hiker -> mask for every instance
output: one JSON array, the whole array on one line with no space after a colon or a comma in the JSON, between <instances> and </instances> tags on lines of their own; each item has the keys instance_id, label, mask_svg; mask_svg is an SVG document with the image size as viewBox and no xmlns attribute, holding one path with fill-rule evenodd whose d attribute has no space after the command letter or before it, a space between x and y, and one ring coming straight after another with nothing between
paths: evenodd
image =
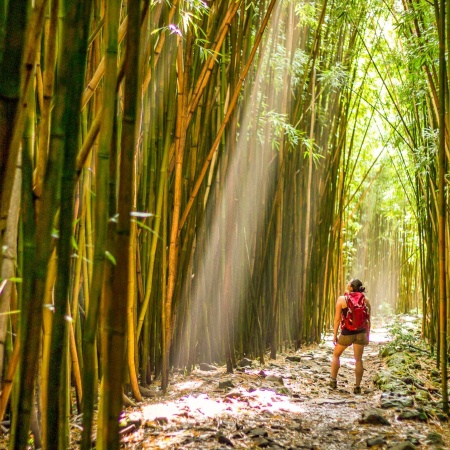
<instances>
[{"instance_id":1,"label":"hiker","mask_svg":"<svg viewBox=\"0 0 450 450\"><path fill-rule=\"evenodd\" d=\"M355 361L355 376L356 380L353 392L356 394L361 394L361 389L360 385L364 370L362 358L364 347L369 344L370 322L370 303L364 294L365 288L359 279L351 279L347 285L347 290L344 295L340 296L337 301L334 322L334 335L333 337L334 351L331 364L331 376L330 385L334 390L337 386L337 376L340 366L340 356L347 347L353 344L353 348ZM341 333L338 339L338 331L340 327Z\"/></svg>"}]
</instances>

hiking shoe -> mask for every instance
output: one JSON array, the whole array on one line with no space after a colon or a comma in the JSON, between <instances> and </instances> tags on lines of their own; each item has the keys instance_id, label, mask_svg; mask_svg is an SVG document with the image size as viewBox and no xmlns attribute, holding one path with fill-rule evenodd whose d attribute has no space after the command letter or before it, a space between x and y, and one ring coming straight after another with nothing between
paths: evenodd
<instances>
[{"instance_id":1,"label":"hiking shoe","mask_svg":"<svg viewBox=\"0 0 450 450\"><path fill-rule=\"evenodd\" d=\"M353 392L355 394L361 394L361 387L359 386L355 386Z\"/></svg>"},{"instance_id":2,"label":"hiking shoe","mask_svg":"<svg viewBox=\"0 0 450 450\"><path fill-rule=\"evenodd\" d=\"M337 388L337 380L332 378L331 377L329 384L330 388L335 389Z\"/></svg>"}]
</instances>

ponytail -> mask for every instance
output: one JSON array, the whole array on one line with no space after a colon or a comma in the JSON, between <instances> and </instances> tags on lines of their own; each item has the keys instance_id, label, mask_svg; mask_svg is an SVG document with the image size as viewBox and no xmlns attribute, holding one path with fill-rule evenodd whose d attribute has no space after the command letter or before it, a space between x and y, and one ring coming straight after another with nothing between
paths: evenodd
<instances>
[{"instance_id":1,"label":"ponytail","mask_svg":"<svg viewBox=\"0 0 450 450\"><path fill-rule=\"evenodd\" d=\"M350 284L350 285L352 288L353 292L365 292L366 288L363 286L362 282L358 279L351 279Z\"/></svg>"}]
</instances>

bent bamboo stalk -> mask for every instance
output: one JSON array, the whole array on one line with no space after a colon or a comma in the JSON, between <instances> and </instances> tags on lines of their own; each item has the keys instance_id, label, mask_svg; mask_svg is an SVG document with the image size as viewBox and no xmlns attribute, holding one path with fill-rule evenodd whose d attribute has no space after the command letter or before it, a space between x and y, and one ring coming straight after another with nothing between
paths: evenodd
<instances>
[{"instance_id":1,"label":"bent bamboo stalk","mask_svg":"<svg viewBox=\"0 0 450 450\"><path fill-rule=\"evenodd\" d=\"M86 87L83 93L81 105L81 110L84 108L92 96L99 84L105 72L105 57L103 57L100 62L94 74L89 82ZM125 37L128 20L126 16L119 28L118 39L118 45L122 42Z\"/></svg>"},{"instance_id":2,"label":"bent bamboo stalk","mask_svg":"<svg viewBox=\"0 0 450 450\"><path fill-rule=\"evenodd\" d=\"M0 421L2 421L7 407L15 375L19 360L20 352L20 339L16 339L12 354L3 381L2 389L0 397Z\"/></svg>"}]
</instances>

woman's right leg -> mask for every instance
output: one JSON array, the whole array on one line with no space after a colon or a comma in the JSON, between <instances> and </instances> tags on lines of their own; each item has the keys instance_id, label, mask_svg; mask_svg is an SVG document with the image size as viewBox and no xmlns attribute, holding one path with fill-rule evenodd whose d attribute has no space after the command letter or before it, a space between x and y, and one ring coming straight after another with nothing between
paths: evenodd
<instances>
[{"instance_id":1,"label":"woman's right leg","mask_svg":"<svg viewBox=\"0 0 450 450\"><path fill-rule=\"evenodd\" d=\"M355 383L356 387L360 386L361 380L362 380L363 372L364 371L362 358L364 350L364 345L356 344L354 342L353 346L355 363Z\"/></svg>"}]
</instances>

